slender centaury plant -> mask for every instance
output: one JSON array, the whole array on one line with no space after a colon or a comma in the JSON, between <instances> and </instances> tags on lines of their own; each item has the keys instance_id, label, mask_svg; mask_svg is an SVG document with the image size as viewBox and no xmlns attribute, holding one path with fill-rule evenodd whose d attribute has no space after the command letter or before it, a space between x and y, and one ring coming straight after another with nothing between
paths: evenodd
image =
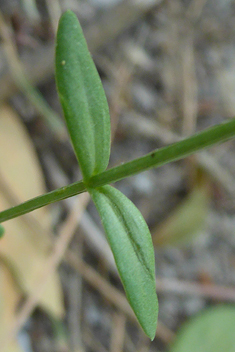
<instances>
[{"instance_id":1,"label":"slender centaury plant","mask_svg":"<svg viewBox=\"0 0 235 352\"><path fill-rule=\"evenodd\" d=\"M62 16L59 23L56 47L56 80L59 97L63 110L67 126L72 142L83 176L83 180L40 196L4 211L0 212L0 222L14 218L53 202L67 198L86 191L90 193L100 215L128 299L144 332L153 340L156 330L158 311L158 304L155 285L155 275L154 252L150 233L147 225L140 212L130 200L118 190L108 184L148 169L162 165L182 158L211 145L228 140L235 136L235 119L210 128L181 141L152 152L142 157L116 167L106 170L109 161L110 151L110 119L107 101L99 76L88 49L81 27L75 14L71 11L66 11ZM0 237L3 233L3 228L0 224Z\"/></svg>"}]
</instances>

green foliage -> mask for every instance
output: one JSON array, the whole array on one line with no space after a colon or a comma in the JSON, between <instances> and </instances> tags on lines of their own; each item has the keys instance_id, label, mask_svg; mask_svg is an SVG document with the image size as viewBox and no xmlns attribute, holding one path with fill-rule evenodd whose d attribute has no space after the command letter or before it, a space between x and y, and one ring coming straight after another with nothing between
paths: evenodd
<instances>
[{"instance_id":1,"label":"green foliage","mask_svg":"<svg viewBox=\"0 0 235 352\"><path fill-rule=\"evenodd\" d=\"M186 139L155 151L135 160L111 169L107 170L110 153L110 122L108 106L100 79L88 50L80 25L75 14L68 10L62 16L59 23L56 48L56 79L59 96L72 142L83 176L84 180L35 198L0 213L0 222L8 220L56 201L70 197L88 190L92 197L100 215L129 301L145 333L152 339L155 335L158 309L158 305L155 287L155 277L154 254L150 233L144 220L136 207L124 195L107 184L135 174L153 167L161 166L174 160L178 160L208 146L233 138L235 134L235 119L206 130ZM3 231L0 226L0 235ZM176 349L172 352L180 351Z\"/></svg>"},{"instance_id":2,"label":"green foliage","mask_svg":"<svg viewBox=\"0 0 235 352\"><path fill-rule=\"evenodd\" d=\"M229 305L227 306L219 306L208 309L201 314L193 318L183 326L179 332L170 352L220 352L234 352L235 348L235 336L234 332L235 320L235 306Z\"/></svg>"},{"instance_id":3,"label":"green foliage","mask_svg":"<svg viewBox=\"0 0 235 352\"><path fill-rule=\"evenodd\" d=\"M155 336L158 312L158 306L155 283L155 268L154 253L151 236L147 225L140 212L128 198L116 189L110 186L104 186L98 189L91 189L89 190L100 215L107 235L108 241L113 252L117 267L125 289L127 297L141 325L146 334L153 340Z\"/></svg>"},{"instance_id":4,"label":"green foliage","mask_svg":"<svg viewBox=\"0 0 235 352\"><path fill-rule=\"evenodd\" d=\"M92 176L105 170L108 164L110 151L110 120L107 102L100 79L88 50L80 25L75 15L71 11L67 11L61 17L58 29L56 51L56 78L59 95L71 139L86 183L89 184L89 180ZM94 201L102 220L128 299L143 329L152 340L155 336L158 311L158 305L155 284L155 274L154 251L150 233L142 216L134 204L121 193L109 185L98 189L89 187L88 189Z\"/></svg>"},{"instance_id":5,"label":"green foliage","mask_svg":"<svg viewBox=\"0 0 235 352\"><path fill-rule=\"evenodd\" d=\"M56 51L56 78L59 97L64 113L67 125L77 158L83 174L84 180L88 180L91 176L104 171L107 167L109 161L110 149L110 122L108 105L104 91L97 71L88 49L81 27L75 14L71 11L66 11L60 19L57 36Z\"/></svg>"}]
</instances>

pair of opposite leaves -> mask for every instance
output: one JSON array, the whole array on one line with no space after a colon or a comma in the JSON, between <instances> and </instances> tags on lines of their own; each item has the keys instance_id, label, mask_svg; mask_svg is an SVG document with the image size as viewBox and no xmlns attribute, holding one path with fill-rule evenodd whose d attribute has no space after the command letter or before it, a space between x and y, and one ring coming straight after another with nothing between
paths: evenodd
<instances>
[{"instance_id":1,"label":"pair of opposite leaves","mask_svg":"<svg viewBox=\"0 0 235 352\"><path fill-rule=\"evenodd\" d=\"M109 161L110 151L110 121L108 105L101 81L88 49L81 27L75 14L71 11L66 11L60 19L57 36L56 51L56 79L59 96L74 149L83 175L83 179L100 215L106 232L127 297L135 313L140 324L145 332L152 340L155 336L158 311L158 306L155 283L154 251L150 234L146 223L139 211L130 200L119 191L108 185L97 188L89 187L89 181L91 177L106 170Z\"/></svg>"}]
</instances>

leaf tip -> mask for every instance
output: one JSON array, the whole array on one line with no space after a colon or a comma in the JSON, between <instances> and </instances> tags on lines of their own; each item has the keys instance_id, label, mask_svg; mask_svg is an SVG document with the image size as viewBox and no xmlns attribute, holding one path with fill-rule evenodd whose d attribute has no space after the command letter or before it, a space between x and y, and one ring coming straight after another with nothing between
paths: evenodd
<instances>
[{"instance_id":1,"label":"leaf tip","mask_svg":"<svg viewBox=\"0 0 235 352\"><path fill-rule=\"evenodd\" d=\"M148 336L152 342L155 338L156 334L156 332L157 324L156 324Z\"/></svg>"},{"instance_id":2,"label":"leaf tip","mask_svg":"<svg viewBox=\"0 0 235 352\"><path fill-rule=\"evenodd\" d=\"M151 316L147 317L147 315L144 320L144 322L142 318L141 320L137 318L146 335L150 338L151 341L153 341L156 335L157 326L158 314L158 303L157 294L156 296L156 302L152 307L152 312Z\"/></svg>"},{"instance_id":3,"label":"leaf tip","mask_svg":"<svg viewBox=\"0 0 235 352\"><path fill-rule=\"evenodd\" d=\"M61 16L61 17L68 16L72 16L77 18L76 14L75 14L72 10L69 9L65 10Z\"/></svg>"}]
</instances>

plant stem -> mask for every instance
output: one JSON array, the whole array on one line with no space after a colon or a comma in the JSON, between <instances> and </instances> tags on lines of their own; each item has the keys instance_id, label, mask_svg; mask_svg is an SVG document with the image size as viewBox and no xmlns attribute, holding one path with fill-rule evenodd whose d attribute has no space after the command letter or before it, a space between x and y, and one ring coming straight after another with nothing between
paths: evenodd
<instances>
[{"instance_id":1,"label":"plant stem","mask_svg":"<svg viewBox=\"0 0 235 352\"><path fill-rule=\"evenodd\" d=\"M39 196L31 199L25 202L8 209L4 211L0 212L0 223L10 219L20 216L37 209L52 203L68 198L86 191L86 187L82 181L80 181L60 188Z\"/></svg>"},{"instance_id":2,"label":"plant stem","mask_svg":"<svg viewBox=\"0 0 235 352\"><path fill-rule=\"evenodd\" d=\"M106 184L112 183L127 177L149 169L158 167L173 161L175 161L183 158L212 145L223 142L232 138L235 136L235 118L227 122L214 126L181 141L172 144L154 151L142 157L118 166L105 171L92 177L89 181L88 187L96 188ZM24 214L36 209L57 201L65 199L86 191L86 185L81 181L80 181L50 192L44 195L39 196L7 210L0 212L0 222L8 220Z\"/></svg>"},{"instance_id":3,"label":"plant stem","mask_svg":"<svg viewBox=\"0 0 235 352\"><path fill-rule=\"evenodd\" d=\"M225 142L235 136L235 118L221 124L216 125L183 140L174 143L162 148L153 151L144 156L105 171L92 177L89 181L89 187L99 187L103 185L115 182L122 179L139 173L146 170L164 165L170 162L178 160L188 156L196 152L211 146L217 143Z\"/></svg>"}]
</instances>

